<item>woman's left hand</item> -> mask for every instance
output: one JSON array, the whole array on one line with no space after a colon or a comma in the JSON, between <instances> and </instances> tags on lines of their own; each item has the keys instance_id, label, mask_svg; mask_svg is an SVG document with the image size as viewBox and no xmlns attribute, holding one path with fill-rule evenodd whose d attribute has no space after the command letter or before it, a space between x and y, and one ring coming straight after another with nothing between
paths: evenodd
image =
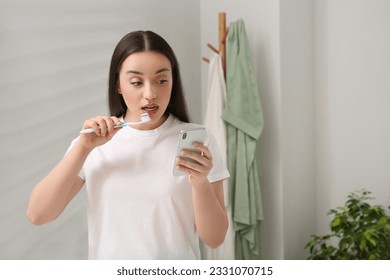
<instances>
[{"instance_id":1,"label":"woman's left hand","mask_svg":"<svg viewBox=\"0 0 390 280\"><path fill-rule=\"evenodd\" d=\"M177 169L188 174L188 179L191 185L195 187L200 186L205 184L209 184L207 177L209 173L213 166L211 153L207 146L199 143L194 143L193 146L196 149L200 151L198 152L186 150L182 150L182 157L178 157L176 160L178 164ZM190 159L185 159L186 156Z\"/></svg>"}]
</instances>

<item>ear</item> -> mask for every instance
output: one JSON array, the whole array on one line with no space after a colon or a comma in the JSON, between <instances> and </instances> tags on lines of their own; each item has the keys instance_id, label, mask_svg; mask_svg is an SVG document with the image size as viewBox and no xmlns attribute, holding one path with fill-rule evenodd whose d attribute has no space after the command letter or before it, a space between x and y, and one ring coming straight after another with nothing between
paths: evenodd
<instances>
[{"instance_id":1,"label":"ear","mask_svg":"<svg viewBox=\"0 0 390 280\"><path fill-rule=\"evenodd\" d=\"M120 86L118 86L117 89L118 94L122 94Z\"/></svg>"}]
</instances>

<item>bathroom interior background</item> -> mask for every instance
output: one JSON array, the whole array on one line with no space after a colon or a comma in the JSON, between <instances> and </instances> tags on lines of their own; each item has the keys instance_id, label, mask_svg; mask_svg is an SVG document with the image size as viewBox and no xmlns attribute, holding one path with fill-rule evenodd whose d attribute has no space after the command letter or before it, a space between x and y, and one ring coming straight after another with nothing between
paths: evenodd
<instances>
[{"instance_id":1,"label":"bathroom interior background","mask_svg":"<svg viewBox=\"0 0 390 280\"><path fill-rule=\"evenodd\" d=\"M245 21L254 67L258 81L266 125L258 145L262 176L261 183L265 219L262 225L262 255L264 259L305 259L307 255L304 246L312 234L322 234L328 231L328 210L344 203L347 195L352 191L365 188L373 192L378 204L389 205L390 127L390 80L387 75L390 71L390 2L385 0L258 0L227 1L208 0L192 1L115 0L58 1L44 0L2 0L0 4L0 162L0 259L87 259L86 195L83 190L71 203L60 218L45 226L32 226L25 216L28 198L32 188L61 158L86 118L107 113L106 95L109 61L114 47L123 35L133 30L150 29L162 35L173 47L180 62L186 94L193 121L202 122L206 106L206 90L208 65L200 59L211 54L207 42L217 46L218 34L218 12L227 12L227 24L240 18Z\"/></svg>"}]
</instances>

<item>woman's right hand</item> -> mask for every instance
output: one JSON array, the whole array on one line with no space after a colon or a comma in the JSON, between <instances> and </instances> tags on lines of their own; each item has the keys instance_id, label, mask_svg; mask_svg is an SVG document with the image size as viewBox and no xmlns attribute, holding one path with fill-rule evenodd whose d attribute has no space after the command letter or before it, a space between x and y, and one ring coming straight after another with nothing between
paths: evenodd
<instances>
[{"instance_id":1,"label":"woman's right hand","mask_svg":"<svg viewBox=\"0 0 390 280\"><path fill-rule=\"evenodd\" d=\"M121 129L121 121L117 117L113 116L99 116L85 121L83 125L82 129L86 129L90 128L94 130L94 133L89 133L81 134L79 141L80 145L87 149L92 149L96 147L104 144L111 140L116 133ZM115 129L114 126L116 123L117 127Z\"/></svg>"}]
</instances>

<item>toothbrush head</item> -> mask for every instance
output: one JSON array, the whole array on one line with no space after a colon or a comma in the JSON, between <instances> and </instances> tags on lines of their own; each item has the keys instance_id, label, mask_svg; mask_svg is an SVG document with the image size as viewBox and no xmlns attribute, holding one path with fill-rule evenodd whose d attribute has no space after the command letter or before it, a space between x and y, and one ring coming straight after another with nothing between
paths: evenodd
<instances>
[{"instance_id":1,"label":"toothbrush head","mask_svg":"<svg viewBox=\"0 0 390 280\"><path fill-rule=\"evenodd\" d=\"M140 115L140 118L142 123L149 122L151 120L149 115L148 113L144 113Z\"/></svg>"}]
</instances>

